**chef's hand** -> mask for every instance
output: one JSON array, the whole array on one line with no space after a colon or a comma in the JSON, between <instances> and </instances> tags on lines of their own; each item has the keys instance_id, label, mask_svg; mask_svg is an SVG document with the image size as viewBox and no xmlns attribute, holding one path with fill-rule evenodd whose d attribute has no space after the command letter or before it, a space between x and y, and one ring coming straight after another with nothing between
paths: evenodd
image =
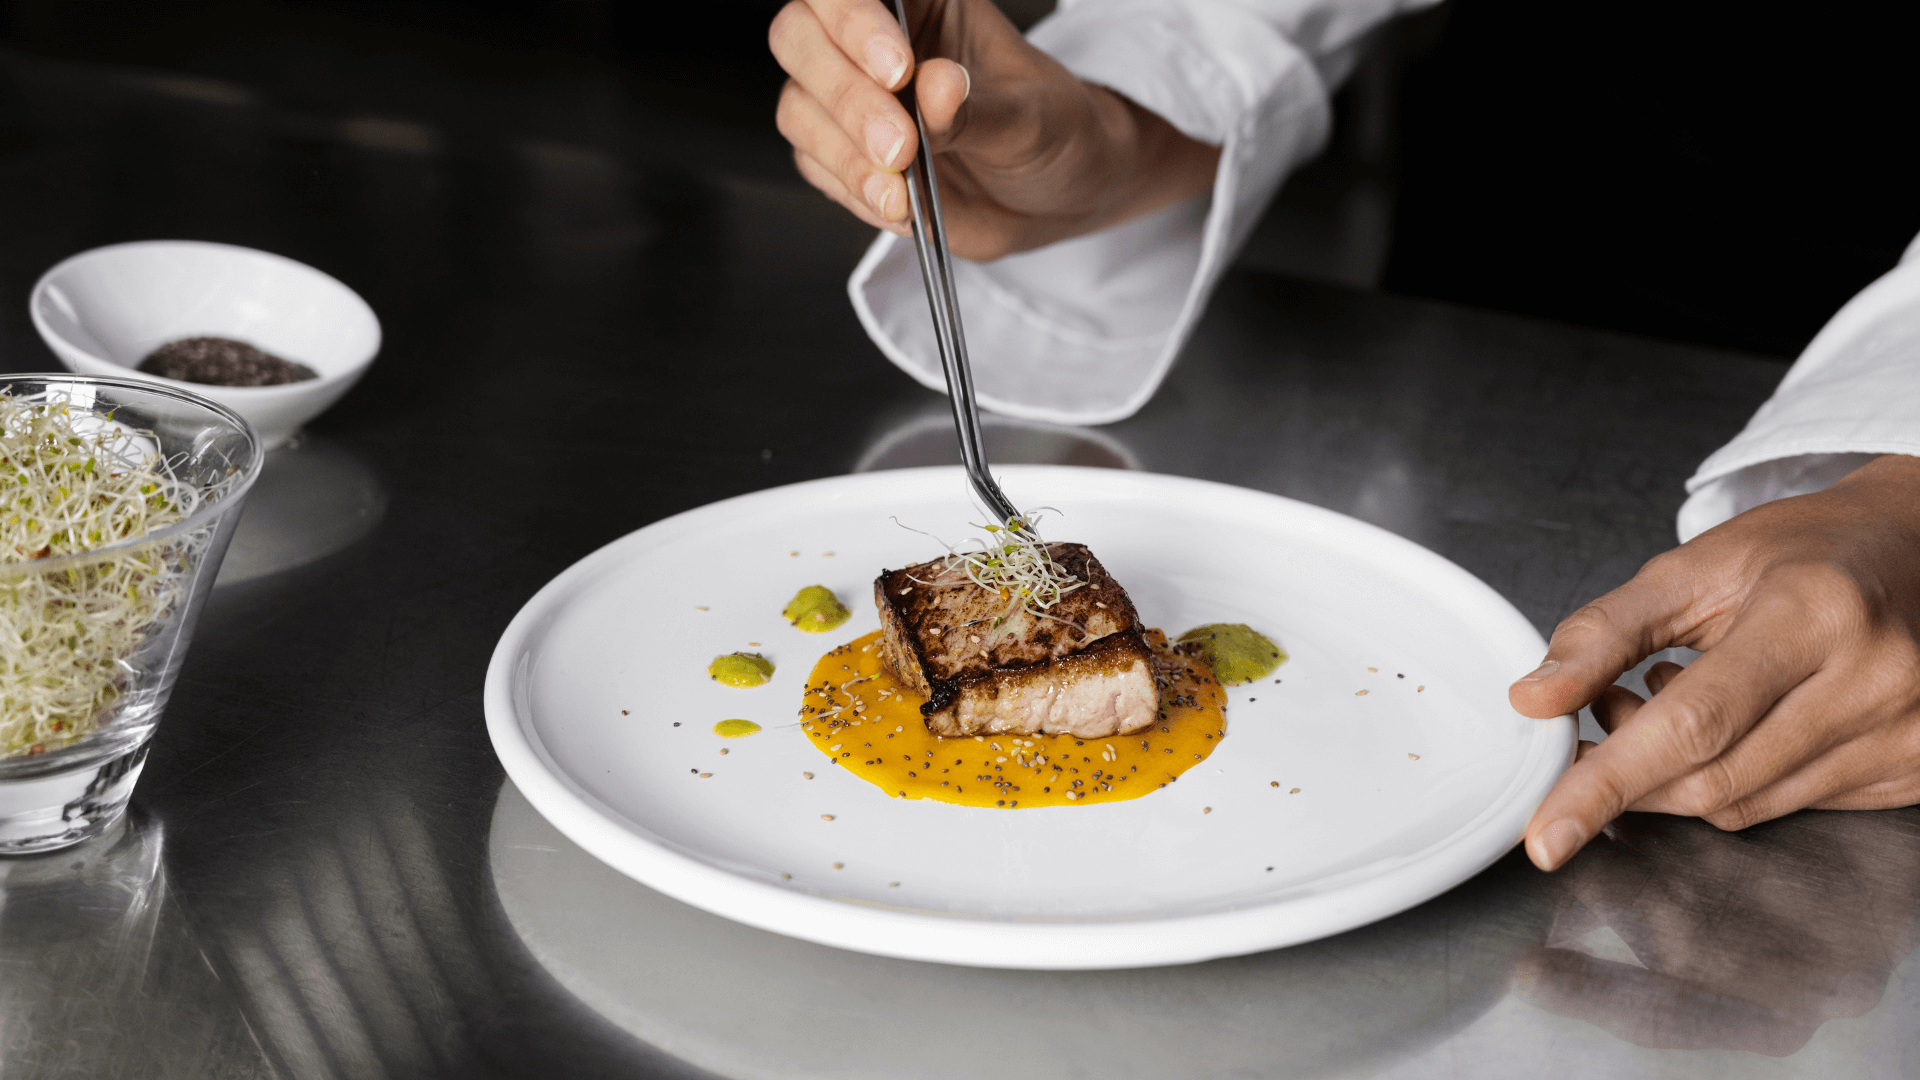
<instances>
[{"instance_id":1,"label":"chef's hand","mask_svg":"<svg viewBox=\"0 0 1920 1080\"><path fill-rule=\"evenodd\" d=\"M1559 867L1621 812L1632 809L1702 817L1721 829L1735 830L1803 808L1858 809L1900 807L1920 803L1920 457L1884 454L1821 492L1763 504L1650 561L1630 582L1573 614L1556 629L1544 664L1510 688L1512 705L1524 715L1548 719L1589 705L1609 737L1597 746L1587 744L1535 813L1523 836L1531 859L1544 870ZM1612 682L1651 653L1677 644L1704 652L1690 667L1656 664L1646 678L1653 695L1647 702Z\"/></svg>"},{"instance_id":2,"label":"chef's hand","mask_svg":"<svg viewBox=\"0 0 1920 1080\"><path fill-rule=\"evenodd\" d=\"M934 150L943 216L952 251L963 258L985 261L1096 230L1164 207L1210 188L1220 150L1184 136L1164 120L1105 88L1079 81L1051 57L1031 46L989 0L919 0L908 5L919 55L929 57L914 75L913 54L890 8L879 0L792 0L776 17L768 34L773 54L790 76L776 109L779 130L793 144L796 164L805 179L869 224L910 236L908 198L902 171L913 161L918 141L913 117L892 94L912 81Z\"/></svg>"}]
</instances>

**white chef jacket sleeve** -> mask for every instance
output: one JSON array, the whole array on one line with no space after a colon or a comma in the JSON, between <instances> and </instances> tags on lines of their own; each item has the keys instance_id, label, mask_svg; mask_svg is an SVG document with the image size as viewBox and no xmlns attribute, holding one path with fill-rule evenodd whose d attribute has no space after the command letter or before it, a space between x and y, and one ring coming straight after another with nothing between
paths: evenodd
<instances>
[{"instance_id":1,"label":"white chef jacket sleeve","mask_svg":"<svg viewBox=\"0 0 1920 1080\"><path fill-rule=\"evenodd\" d=\"M1435 0L1077 0L1035 25L1028 38L1081 79L1111 88L1202 142L1223 147L1211 194L1112 228L985 264L954 260L955 280L978 399L993 411L1024 418L1072 424L1110 423L1135 413L1154 393L1196 321L1214 285L1288 171L1320 150L1330 126L1328 90L1346 76L1367 33L1401 11L1424 6ZM882 231L855 271L848 288L861 323L886 356L925 386L945 390L931 319L911 242Z\"/></svg>"},{"instance_id":2,"label":"white chef jacket sleeve","mask_svg":"<svg viewBox=\"0 0 1920 1080\"><path fill-rule=\"evenodd\" d=\"M1851 299L1814 338L1739 436L1709 457L1686 484L1689 495L1677 518L1682 543L1747 510L1771 500L1818 491L1881 453L1920 454L1920 240L1917 236L1898 266Z\"/></svg>"}]
</instances>

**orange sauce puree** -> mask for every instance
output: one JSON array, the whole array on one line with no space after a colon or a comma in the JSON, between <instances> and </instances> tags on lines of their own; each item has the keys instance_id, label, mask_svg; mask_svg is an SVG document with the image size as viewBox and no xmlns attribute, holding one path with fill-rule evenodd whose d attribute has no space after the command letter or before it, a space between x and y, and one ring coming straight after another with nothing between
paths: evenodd
<instances>
[{"instance_id":1,"label":"orange sauce puree","mask_svg":"<svg viewBox=\"0 0 1920 1080\"><path fill-rule=\"evenodd\" d=\"M907 690L881 664L878 630L837 648L820 658L809 677L801 713L801 728L832 761L895 797L928 799L970 806L1016 808L1108 802L1136 798L1158 790L1207 757L1225 736L1224 692L1203 662L1171 651L1158 630L1145 634L1155 653L1172 661L1159 669L1161 715L1151 727L1135 734L1083 740L1070 735L999 735L940 737L928 732L919 709L926 699Z\"/></svg>"}]
</instances>

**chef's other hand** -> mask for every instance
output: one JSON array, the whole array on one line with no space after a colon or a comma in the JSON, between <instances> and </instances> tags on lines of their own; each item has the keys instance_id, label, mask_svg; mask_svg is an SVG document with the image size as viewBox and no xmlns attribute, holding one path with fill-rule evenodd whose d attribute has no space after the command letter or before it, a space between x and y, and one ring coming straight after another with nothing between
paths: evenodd
<instances>
[{"instance_id":1,"label":"chef's other hand","mask_svg":"<svg viewBox=\"0 0 1920 1080\"><path fill-rule=\"evenodd\" d=\"M876 0L792 0L776 17L768 34L773 54L790 76L776 108L778 128L793 146L797 168L808 181L869 224L910 236L908 197L902 172L914 159L918 142L914 120L893 93L912 83L935 153L943 216L952 251L965 258L985 261L1096 230L1164 207L1210 188L1220 150L1184 136L1163 119L1105 88L1079 81L1051 57L1029 45L990 0L920 0L907 5L917 48L910 49L889 4ZM927 59L914 70L915 52Z\"/></svg>"},{"instance_id":2,"label":"chef's other hand","mask_svg":"<svg viewBox=\"0 0 1920 1080\"><path fill-rule=\"evenodd\" d=\"M1510 688L1512 705L1524 715L1548 719L1590 704L1608 739L1587 745L1544 800L1523 835L1530 858L1545 870L1559 867L1621 812L1631 809L1701 817L1721 829L1735 830L1803 808L1862 809L1899 807L1920 803L1920 457L1884 454L1821 492L1765 503L1652 560L1627 584L1574 613L1556 629L1544 664ZM1704 652L1690 667L1657 664L1648 672L1649 700L1611 684L1652 652L1675 644Z\"/></svg>"}]
</instances>

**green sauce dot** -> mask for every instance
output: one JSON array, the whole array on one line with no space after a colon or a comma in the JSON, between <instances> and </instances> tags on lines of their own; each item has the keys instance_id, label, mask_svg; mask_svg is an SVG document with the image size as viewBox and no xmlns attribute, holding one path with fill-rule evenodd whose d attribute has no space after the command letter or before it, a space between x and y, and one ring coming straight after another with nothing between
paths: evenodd
<instances>
[{"instance_id":1,"label":"green sauce dot","mask_svg":"<svg viewBox=\"0 0 1920 1080\"><path fill-rule=\"evenodd\" d=\"M714 658L708 669L711 677L725 685L742 688L754 687L766 683L774 672L775 666L764 657L756 653L737 652Z\"/></svg>"},{"instance_id":2,"label":"green sauce dot","mask_svg":"<svg viewBox=\"0 0 1920 1080\"><path fill-rule=\"evenodd\" d=\"M1287 654L1273 641L1244 624L1207 624L1188 631L1179 637L1178 642L1197 644L1202 656L1222 683L1242 683L1265 677L1288 660Z\"/></svg>"},{"instance_id":3,"label":"green sauce dot","mask_svg":"<svg viewBox=\"0 0 1920 1080\"><path fill-rule=\"evenodd\" d=\"M801 589L781 613L796 628L808 633L823 633L839 627L850 617L851 611L840 602L832 591L821 585L814 585Z\"/></svg>"},{"instance_id":4,"label":"green sauce dot","mask_svg":"<svg viewBox=\"0 0 1920 1080\"><path fill-rule=\"evenodd\" d=\"M715 724L713 730L716 735L726 738L738 738L758 733L761 729L760 725L752 721L744 719L727 719Z\"/></svg>"}]
</instances>

